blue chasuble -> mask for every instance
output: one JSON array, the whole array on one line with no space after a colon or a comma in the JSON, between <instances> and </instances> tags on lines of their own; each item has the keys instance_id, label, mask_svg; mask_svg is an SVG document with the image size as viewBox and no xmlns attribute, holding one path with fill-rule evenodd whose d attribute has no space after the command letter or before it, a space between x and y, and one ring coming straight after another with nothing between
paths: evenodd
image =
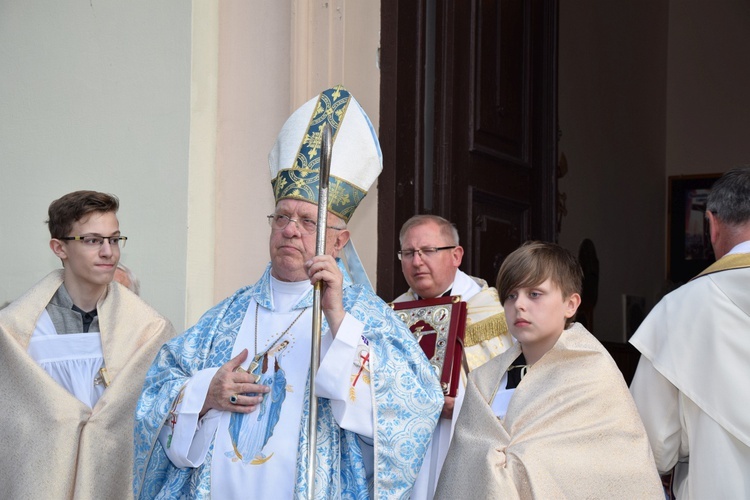
<instances>
[{"instance_id":1,"label":"blue chasuble","mask_svg":"<svg viewBox=\"0 0 750 500\"><path fill-rule=\"evenodd\" d=\"M374 398L373 415L375 441L374 476L368 486L360 442L356 434L340 427L334 418L329 399L318 399L316 498L369 498L368 490L372 488L375 498L408 498L443 405L443 395L436 376L411 333L384 302L361 285L354 285L339 261L344 277L343 301L346 312L365 325L364 335L376 362L370 375ZM134 487L135 498L210 498L212 445L203 464L195 468L176 468L167 457L157 438L182 387L195 373L206 368L219 367L229 361L238 331L249 306L256 302L263 308L271 309L270 264L256 285L243 288L207 312L192 328L163 346L148 373L136 412L135 440ZM295 498L307 497L307 421L310 406L308 378L300 424L296 472L288 471L296 477ZM294 308L298 310L312 305L312 293L308 293ZM258 436L246 445L253 449L262 447L266 436ZM280 405L267 410L283 410Z\"/></svg>"}]
</instances>

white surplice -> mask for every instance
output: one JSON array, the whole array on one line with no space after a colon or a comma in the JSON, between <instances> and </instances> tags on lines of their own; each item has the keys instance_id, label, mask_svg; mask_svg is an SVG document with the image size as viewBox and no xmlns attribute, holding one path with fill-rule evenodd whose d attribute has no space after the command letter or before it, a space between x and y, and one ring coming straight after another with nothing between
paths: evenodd
<instances>
[{"instance_id":1,"label":"white surplice","mask_svg":"<svg viewBox=\"0 0 750 500\"><path fill-rule=\"evenodd\" d=\"M94 383L104 362L100 332L58 334L48 312L44 310L40 316L35 329L29 342L28 353L52 378L87 406L93 408L105 390L103 383Z\"/></svg>"}]
</instances>

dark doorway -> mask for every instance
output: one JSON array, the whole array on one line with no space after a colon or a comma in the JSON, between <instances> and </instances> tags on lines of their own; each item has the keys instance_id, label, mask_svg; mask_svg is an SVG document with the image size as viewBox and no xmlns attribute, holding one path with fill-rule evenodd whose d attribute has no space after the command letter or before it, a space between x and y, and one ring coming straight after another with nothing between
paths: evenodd
<instances>
[{"instance_id":1,"label":"dark doorway","mask_svg":"<svg viewBox=\"0 0 750 500\"><path fill-rule=\"evenodd\" d=\"M506 255L528 239L555 241L557 137L557 0L382 0L380 138L384 156L384 170L379 179L377 293L388 301L408 288L397 261L398 231L405 220L417 213L438 214L456 223L465 253L461 270L494 284L498 266Z\"/></svg>"}]
</instances>

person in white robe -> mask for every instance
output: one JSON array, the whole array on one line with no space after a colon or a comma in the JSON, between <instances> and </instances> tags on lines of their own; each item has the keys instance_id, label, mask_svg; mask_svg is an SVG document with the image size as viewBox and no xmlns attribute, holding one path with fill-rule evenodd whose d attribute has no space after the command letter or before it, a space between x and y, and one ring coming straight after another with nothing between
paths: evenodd
<instances>
[{"instance_id":1,"label":"person in white robe","mask_svg":"<svg viewBox=\"0 0 750 500\"><path fill-rule=\"evenodd\" d=\"M258 283L240 290L205 314L194 327L163 347L148 374L136 414L134 495L138 498L302 498L312 494L316 498L408 498L442 407L442 394L437 378L410 332L387 305L363 284L354 284L337 257L350 237L345 224L383 167L379 146L370 121L354 98L341 86L326 90L299 108L285 124L269 157L276 205L269 218L271 262ZM321 125L326 121L334 128L325 255L315 256ZM320 367L311 367L313 283L321 281L323 322ZM308 484L308 422L311 404L310 372L317 369L314 388L318 413L314 484Z\"/></svg>"},{"instance_id":2,"label":"person in white robe","mask_svg":"<svg viewBox=\"0 0 750 500\"><path fill-rule=\"evenodd\" d=\"M138 393L146 372L160 346L175 335L171 323L112 278L126 237L121 235L116 214L120 202L112 195L90 191L75 191L54 201L49 208L50 249L61 259L63 269L52 272L21 297L0 312L0 387L6 406L0 417L0 440L4 449L0 463L0 481L3 498L132 498L132 471L122 464L132 461L133 416Z\"/></svg>"},{"instance_id":3,"label":"person in white robe","mask_svg":"<svg viewBox=\"0 0 750 500\"><path fill-rule=\"evenodd\" d=\"M711 242L717 261L698 276L663 298L648 315L630 341L642 354L630 388L648 433L658 469L661 474L673 473L672 489L677 498L750 498L750 419L747 415L747 403L750 399L750 364L750 215L750 166L730 170L714 183L707 200L706 210Z\"/></svg>"},{"instance_id":4,"label":"person in white robe","mask_svg":"<svg viewBox=\"0 0 750 500\"><path fill-rule=\"evenodd\" d=\"M467 302L467 316L464 343L465 366L462 362L461 378L456 397L445 396L445 404L412 494L413 499L431 499L434 494L439 476L449 448L455 423L462 404L467 374L462 367L467 366L470 372L506 350L514 343L506 325L504 312L495 288L487 285L486 281L468 275L459 269L463 255L463 249L459 244L458 231L450 221L435 215L415 215L403 224L399 236L401 248L399 255L403 274L410 288L392 302L402 302L434 298L447 295L460 296L462 301Z\"/></svg>"}]
</instances>

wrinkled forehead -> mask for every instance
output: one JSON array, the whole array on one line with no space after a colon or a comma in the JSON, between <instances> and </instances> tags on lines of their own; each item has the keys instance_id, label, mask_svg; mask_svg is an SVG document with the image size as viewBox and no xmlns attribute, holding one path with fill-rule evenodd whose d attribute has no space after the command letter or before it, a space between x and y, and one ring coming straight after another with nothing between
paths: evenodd
<instances>
[{"instance_id":1,"label":"wrinkled forehead","mask_svg":"<svg viewBox=\"0 0 750 500\"><path fill-rule=\"evenodd\" d=\"M405 233L403 239L404 244L412 243L415 244L432 244L438 246L445 244L454 244L451 235L446 233L443 228L433 221L427 221L410 227Z\"/></svg>"},{"instance_id":2,"label":"wrinkled forehead","mask_svg":"<svg viewBox=\"0 0 750 500\"><path fill-rule=\"evenodd\" d=\"M284 215L295 218L307 218L317 220L318 210L317 204L301 200L287 199L283 199L276 204L275 213ZM343 224L343 220L330 211L328 211L328 224L334 222Z\"/></svg>"},{"instance_id":3,"label":"wrinkled forehead","mask_svg":"<svg viewBox=\"0 0 750 500\"><path fill-rule=\"evenodd\" d=\"M317 205L307 201L288 199L283 199L276 204L275 213L291 216L296 215L302 217L311 218L315 219L317 217L318 209Z\"/></svg>"}]
</instances>

